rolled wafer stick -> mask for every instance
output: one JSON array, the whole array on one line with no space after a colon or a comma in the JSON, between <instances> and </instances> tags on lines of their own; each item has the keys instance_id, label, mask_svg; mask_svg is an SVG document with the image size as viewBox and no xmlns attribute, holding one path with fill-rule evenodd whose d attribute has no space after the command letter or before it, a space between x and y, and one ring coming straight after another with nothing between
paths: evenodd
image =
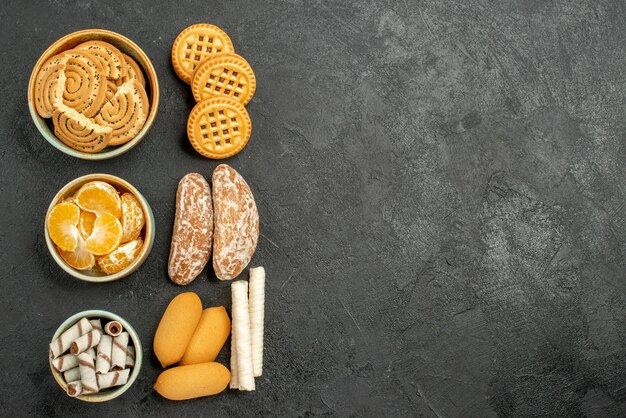
<instances>
[{"instance_id":1,"label":"rolled wafer stick","mask_svg":"<svg viewBox=\"0 0 626 418\"><path fill-rule=\"evenodd\" d=\"M75 397L83 393L83 387L81 381L74 381L67 384L67 394L71 397Z\"/></svg>"},{"instance_id":2,"label":"rolled wafer stick","mask_svg":"<svg viewBox=\"0 0 626 418\"><path fill-rule=\"evenodd\" d=\"M97 393L98 391L94 361L90 354L86 352L78 354L79 369L81 377L82 391L83 394Z\"/></svg>"},{"instance_id":3,"label":"rolled wafer stick","mask_svg":"<svg viewBox=\"0 0 626 418\"><path fill-rule=\"evenodd\" d=\"M234 329L231 335L231 351L230 364L231 372L230 389L238 389L239 387L237 369L238 371L237 356L236 345L234 333Z\"/></svg>"},{"instance_id":4,"label":"rolled wafer stick","mask_svg":"<svg viewBox=\"0 0 626 418\"><path fill-rule=\"evenodd\" d=\"M244 281L237 281L231 285L233 309L232 315L233 317L233 332L236 346L238 382L238 390L251 391L255 390L255 385L252 358L250 332L250 323L248 301L248 282Z\"/></svg>"},{"instance_id":5,"label":"rolled wafer stick","mask_svg":"<svg viewBox=\"0 0 626 418\"><path fill-rule=\"evenodd\" d=\"M70 348L72 342L83 335L91 331L93 327L89 321L85 318L83 318L64 332L55 340L50 345L50 350L53 359L58 357Z\"/></svg>"},{"instance_id":6,"label":"rolled wafer stick","mask_svg":"<svg viewBox=\"0 0 626 418\"><path fill-rule=\"evenodd\" d=\"M95 329L73 341L70 347L70 352L75 355L77 355L89 349L98 345L100 341L102 334L99 330Z\"/></svg>"},{"instance_id":7,"label":"rolled wafer stick","mask_svg":"<svg viewBox=\"0 0 626 418\"><path fill-rule=\"evenodd\" d=\"M130 345L126 348L126 353L125 368L130 368L134 366L135 360L135 350L134 346Z\"/></svg>"},{"instance_id":8,"label":"rolled wafer stick","mask_svg":"<svg viewBox=\"0 0 626 418\"><path fill-rule=\"evenodd\" d=\"M104 374L109 372L111 368L111 357L112 351L113 337L103 334L97 347L96 370L97 373Z\"/></svg>"},{"instance_id":9,"label":"rolled wafer stick","mask_svg":"<svg viewBox=\"0 0 626 418\"><path fill-rule=\"evenodd\" d=\"M123 332L113 339L112 354L111 353L112 366L111 370L120 370L124 369L126 362L126 351L128 344L129 336L128 332Z\"/></svg>"},{"instance_id":10,"label":"rolled wafer stick","mask_svg":"<svg viewBox=\"0 0 626 418\"><path fill-rule=\"evenodd\" d=\"M68 383L78 381L80 380L80 371L78 366L68 370L63 373L64 380Z\"/></svg>"},{"instance_id":11,"label":"rolled wafer stick","mask_svg":"<svg viewBox=\"0 0 626 418\"><path fill-rule=\"evenodd\" d=\"M97 375L97 380L98 386L100 390L111 387L123 385L127 383L130 373L130 369L126 369L118 371L113 371L106 374Z\"/></svg>"},{"instance_id":12,"label":"rolled wafer stick","mask_svg":"<svg viewBox=\"0 0 626 418\"><path fill-rule=\"evenodd\" d=\"M77 357L73 354L67 354L52 360L52 364L55 369L60 372L64 372L70 369L74 368L78 366L78 361Z\"/></svg>"},{"instance_id":13,"label":"rolled wafer stick","mask_svg":"<svg viewBox=\"0 0 626 418\"><path fill-rule=\"evenodd\" d=\"M123 328L120 322L116 321L110 321L105 325L104 330L105 333L113 337L116 337L122 333L123 329Z\"/></svg>"},{"instance_id":14,"label":"rolled wafer stick","mask_svg":"<svg viewBox=\"0 0 626 418\"><path fill-rule=\"evenodd\" d=\"M94 329L101 331L104 329L102 329L101 320L99 319L91 319L89 321L93 328Z\"/></svg>"},{"instance_id":15,"label":"rolled wafer stick","mask_svg":"<svg viewBox=\"0 0 626 418\"><path fill-rule=\"evenodd\" d=\"M249 309L250 323L251 343L253 366L254 377L258 377L262 375L263 362L264 312L265 290L265 271L263 267L250 268L249 275Z\"/></svg>"}]
</instances>

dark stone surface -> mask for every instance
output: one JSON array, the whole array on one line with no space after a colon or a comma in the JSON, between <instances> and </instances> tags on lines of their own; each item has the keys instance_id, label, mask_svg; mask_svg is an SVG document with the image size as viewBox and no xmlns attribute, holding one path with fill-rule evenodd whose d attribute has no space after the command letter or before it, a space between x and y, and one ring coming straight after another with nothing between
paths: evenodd
<instances>
[{"instance_id":1,"label":"dark stone surface","mask_svg":"<svg viewBox=\"0 0 626 418\"><path fill-rule=\"evenodd\" d=\"M484 1L382 1L156 2L4 1L0 9L2 109L0 116L2 175L0 337L2 358L1 415L100 416L540 416L626 416L626 186L626 70L626 7L624 1ZM168 281L166 269L177 182L186 172L199 171L208 177L217 163L196 155L186 140L185 123L194 100L187 86L173 75L169 51L176 34L189 24L205 21L222 26L256 71L259 87L249 109L255 130L248 147L227 162L242 173L254 191L262 219L260 245L252 263L268 268L265 372L255 393L228 392L216 397L180 403L163 401L151 388L160 370L151 352L152 334L168 301L181 291L197 291L206 305L230 304L229 283L219 283L209 269L189 287L181 288ZM148 138L132 152L109 162L87 162L73 159L52 148L37 132L27 112L26 87L32 66L45 47L69 32L93 26L117 31L136 41L152 59L160 78L162 99L156 123ZM69 180L92 171L116 174L135 184L153 205L158 234L150 258L136 274L118 283L91 285L70 278L52 262L43 240L43 218L51 197ZM97 307L119 313L135 325L143 341L146 360L138 381L123 397L102 405L90 405L68 398L53 381L47 363L47 344L56 327L74 312ZM228 365L228 349L219 358Z\"/></svg>"}]
</instances>

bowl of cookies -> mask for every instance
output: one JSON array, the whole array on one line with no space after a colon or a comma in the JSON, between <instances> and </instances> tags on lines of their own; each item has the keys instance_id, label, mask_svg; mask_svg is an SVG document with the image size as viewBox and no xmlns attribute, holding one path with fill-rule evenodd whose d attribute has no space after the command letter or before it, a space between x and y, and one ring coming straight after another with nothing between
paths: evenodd
<instances>
[{"instance_id":1,"label":"bowl of cookies","mask_svg":"<svg viewBox=\"0 0 626 418\"><path fill-rule=\"evenodd\" d=\"M104 310L89 310L77 313L66 320L57 330L53 336L49 348L49 364L54 378L67 395L88 402L104 402L120 396L132 385L139 375L142 363L142 347L138 335L131 325L119 315Z\"/></svg>"},{"instance_id":2,"label":"bowl of cookies","mask_svg":"<svg viewBox=\"0 0 626 418\"><path fill-rule=\"evenodd\" d=\"M57 264L70 275L84 281L99 283L118 280L131 274L147 259L154 241L154 219L152 211L147 201L136 188L126 181L118 177L106 174L92 174L77 178L66 185L55 195L48 209L45 220L45 239L49 252Z\"/></svg>"},{"instance_id":3,"label":"bowl of cookies","mask_svg":"<svg viewBox=\"0 0 626 418\"><path fill-rule=\"evenodd\" d=\"M41 56L33 68L28 87L28 100L30 113L35 124L47 141L62 152L81 159L100 160L116 157L132 149L145 138L154 121L159 103L159 85L154 67L142 49L129 39L115 32L97 29L89 29L68 34L51 45Z\"/></svg>"}]
</instances>

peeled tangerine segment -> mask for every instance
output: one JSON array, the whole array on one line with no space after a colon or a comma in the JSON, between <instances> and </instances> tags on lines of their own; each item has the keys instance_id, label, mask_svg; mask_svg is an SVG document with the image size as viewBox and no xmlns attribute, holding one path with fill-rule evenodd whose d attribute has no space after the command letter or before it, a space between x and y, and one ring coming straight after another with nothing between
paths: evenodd
<instances>
[{"instance_id":1,"label":"peeled tangerine segment","mask_svg":"<svg viewBox=\"0 0 626 418\"><path fill-rule=\"evenodd\" d=\"M143 245L143 241L140 237L139 239L120 245L116 250L98 260L98 264L103 271L108 274L113 274L123 270L131 264L137 257Z\"/></svg>"},{"instance_id":2,"label":"peeled tangerine segment","mask_svg":"<svg viewBox=\"0 0 626 418\"><path fill-rule=\"evenodd\" d=\"M154 353L164 368L179 361L182 357L197 326L202 314L202 304L198 295L192 292L186 292L177 296L171 301L162 317L155 334L153 345Z\"/></svg>"},{"instance_id":3,"label":"peeled tangerine segment","mask_svg":"<svg viewBox=\"0 0 626 418\"><path fill-rule=\"evenodd\" d=\"M47 223L49 236L52 240L61 250L68 251L74 251L78 244L79 233L76 227L79 220L80 210L78 206L71 202L63 202L58 204L53 208L48 216Z\"/></svg>"},{"instance_id":4,"label":"peeled tangerine segment","mask_svg":"<svg viewBox=\"0 0 626 418\"><path fill-rule=\"evenodd\" d=\"M105 213L97 217L91 234L86 240L86 249L94 255L104 255L108 254L117 248L121 242L122 234L122 227L120 222L116 217L109 213Z\"/></svg>"},{"instance_id":5,"label":"peeled tangerine segment","mask_svg":"<svg viewBox=\"0 0 626 418\"><path fill-rule=\"evenodd\" d=\"M59 253L61 256L67 263L69 265L75 269L80 270L88 270L93 268L95 264L95 257L90 252L86 250L85 246L85 242L83 238L79 236L78 241L78 245L74 251L66 251L59 249Z\"/></svg>"},{"instance_id":6,"label":"peeled tangerine segment","mask_svg":"<svg viewBox=\"0 0 626 418\"><path fill-rule=\"evenodd\" d=\"M218 394L226 388L230 380L230 371L220 363L210 362L205 363L176 367L166 370L159 375L154 387L157 392L166 399L173 400L184 400Z\"/></svg>"},{"instance_id":7,"label":"peeled tangerine segment","mask_svg":"<svg viewBox=\"0 0 626 418\"><path fill-rule=\"evenodd\" d=\"M224 306L205 309L183 356L180 362L181 365L204 363L214 361L230 335L231 327L231 322Z\"/></svg>"},{"instance_id":8,"label":"peeled tangerine segment","mask_svg":"<svg viewBox=\"0 0 626 418\"><path fill-rule=\"evenodd\" d=\"M127 242L136 239L140 234L145 222L144 214L140 204L136 197L130 193L124 193L121 197L121 209L122 213L121 217L121 221L123 229L123 233L122 242Z\"/></svg>"},{"instance_id":9,"label":"peeled tangerine segment","mask_svg":"<svg viewBox=\"0 0 626 418\"><path fill-rule=\"evenodd\" d=\"M110 213L116 218L120 218L121 214L121 201L116 189L108 183L100 181L94 181L84 184L75 195L75 202L82 210L93 212L99 216L105 213Z\"/></svg>"},{"instance_id":10,"label":"peeled tangerine segment","mask_svg":"<svg viewBox=\"0 0 626 418\"><path fill-rule=\"evenodd\" d=\"M95 213L86 211L82 211L79 218L78 225L78 229L81 235L86 240L92 233L96 217Z\"/></svg>"}]
</instances>

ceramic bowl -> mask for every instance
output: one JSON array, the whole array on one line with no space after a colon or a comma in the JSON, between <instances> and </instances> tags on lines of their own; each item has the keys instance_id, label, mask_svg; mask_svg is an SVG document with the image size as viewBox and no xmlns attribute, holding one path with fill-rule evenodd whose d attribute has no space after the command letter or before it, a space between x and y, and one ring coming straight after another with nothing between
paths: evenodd
<instances>
[{"instance_id":1,"label":"ceramic bowl","mask_svg":"<svg viewBox=\"0 0 626 418\"><path fill-rule=\"evenodd\" d=\"M28 87L28 103L31 116L37 128L47 141L56 148L65 153L77 158L89 160L102 160L112 158L124 154L140 143L145 137L153 124L158 109L160 93L156 73L152 64L142 49L129 39L117 33L99 29L89 29L68 34L51 45L40 57L32 71ZM47 60L58 53L71 49L79 44L91 40L101 40L111 44L134 59L142 69L146 80L146 89L150 103L150 110L145 125L135 138L123 145L108 147L97 153L88 153L76 150L66 145L55 136L50 120L42 118L36 111L34 90L36 77L40 69Z\"/></svg>"},{"instance_id":2,"label":"ceramic bowl","mask_svg":"<svg viewBox=\"0 0 626 418\"><path fill-rule=\"evenodd\" d=\"M116 398L124 393L134 383L138 376L142 365L142 347L138 335L132 326L124 319L118 315L104 310L87 310L73 315L61 324L53 336L51 342L61 335L67 329L84 317L88 319L102 319L103 324L110 320L115 320L120 322L125 330L129 333L130 341L135 348L135 364L132 369L127 384L103 390L95 394L80 395L76 398L88 402L104 402ZM57 371L52 365L52 359L49 360L51 370L54 378L61 388L65 391L67 386L62 373Z\"/></svg>"},{"instance_id":3,"label":"ceramic bowl","mask_svg":"<svg viewBox=\"0 0 626 418\"><path fill-rule=\"evenodd\" d=\"M120 279L129 275L142 265L147 258L153 246L155 230L154 224L155 224L153 213L147 201L136 188L126 181L118 177L107 174L92 174L80 177L66 184L56 195L51 202L45 217L44 222L45 238L48 249L52 257L59 266L69 274L74 277L84 281L98 283L115 281ZM115 187L119 192L128 192L134 195L139 202L144 213L145 219L145 225L140 235L143 239L144 243L142 248L136 259L128 266L124 269L116 273L108 275L100 270L77 270L67 264L60 255L55 244L52 241L49 235L46 221L50 212L56 204L73 195L83 185L92 181L103 181L108 183Z\"/></svg>"}]
</instances>

